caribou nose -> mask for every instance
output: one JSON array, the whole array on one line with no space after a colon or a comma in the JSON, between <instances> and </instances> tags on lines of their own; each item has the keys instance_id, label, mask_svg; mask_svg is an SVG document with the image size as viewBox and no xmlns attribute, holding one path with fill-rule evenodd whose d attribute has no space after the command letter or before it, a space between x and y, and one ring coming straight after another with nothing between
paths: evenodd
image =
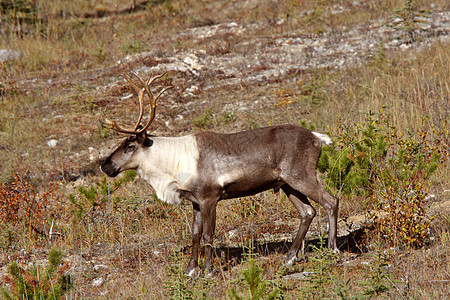
<instances>
[{"instance_id":1,"label":"caribou nose","mask_svg":"<svg viewBox=\"0 0 450 300\"><path fill-rule=\"evenodd\" d=\"M113 177L117 176L118 173L112 165L107 163L102 163L100 167L101 171L105 173L107 175L111 177Z\"/></svg>"},{"instance_id":2,"label":"caribou nose","mask_svg":"<svg viewBox=\"0 0 450 300\"><path fill-rule=\"evenodd\" d=\"M100 164L100 168L99 166L100 170L104 173L107 173L107 168L102 164L101 166Z\"/></svg>"}]
</instances>

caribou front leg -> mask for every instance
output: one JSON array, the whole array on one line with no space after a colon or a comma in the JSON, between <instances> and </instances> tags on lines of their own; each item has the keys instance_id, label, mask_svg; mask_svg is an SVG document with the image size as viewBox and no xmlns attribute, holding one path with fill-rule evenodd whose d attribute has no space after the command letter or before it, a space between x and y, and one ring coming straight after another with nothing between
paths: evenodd
<instances>
[{"instance_id":1,"label":"caribou front leg","mask_svg":"<svg viewBox=\"0 0 450 300\"><path fill-rule=\"evenodd\" d=\"M205 261L204 268L205 276L212 277L213 273L212 254L212 245L215 231L216 219L216 209L217 201L208 201L202 207L203 235L203 239L205 247Z\"/></svg>"},{"instance_id":2,"label":"caribou front leg","mask_svg":"<svg viewBox=\"0 0 450 300\"><path fill-rule=\"evenodd\" d=\"M198 256L200 241L201 235L202 237L203 227L202 215L200 207L197 203L193 203L193 216L192 241L192 251L191 258L185 273L188 276L196 276L198 272Z\"/></svg>"}]
</instances>

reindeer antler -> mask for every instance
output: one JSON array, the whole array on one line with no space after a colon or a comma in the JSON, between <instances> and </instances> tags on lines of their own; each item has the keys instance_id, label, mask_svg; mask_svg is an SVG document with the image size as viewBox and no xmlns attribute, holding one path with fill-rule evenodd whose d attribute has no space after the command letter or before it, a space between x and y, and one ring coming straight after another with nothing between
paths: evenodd
<instances>
[{"instance_id":1,"label":"reindeer antler","mask_svg":"<svg viewBox=\"0 0 450 300\"><path fill-rule=\"evenodd\" d=\"M152 122L155 117L156 106L156 102L161 95L166 91L174 87L175 86L168 86L164 88L160 91L155 98L150 90L150 86L155 80L160 78L166 74L166 71L162 74L154 76L145 82L140 76L133 72L132 74L138 79L142 86L142 89L134 83L129 75L125 73L122 74L131 87L137 92L138 96L140 111L138 120L135 125L133 129L124 127L111 120L104 116L104 120L101 120L101 123L111 127L110 128L114 130L122 133L133 134L139 134L145 131L150 126ZM144 113L143 102L144 93L146 93L150 100L150 117L146 125L142 128L138 130L140 124Z\"/></svg>"}]
</instances>

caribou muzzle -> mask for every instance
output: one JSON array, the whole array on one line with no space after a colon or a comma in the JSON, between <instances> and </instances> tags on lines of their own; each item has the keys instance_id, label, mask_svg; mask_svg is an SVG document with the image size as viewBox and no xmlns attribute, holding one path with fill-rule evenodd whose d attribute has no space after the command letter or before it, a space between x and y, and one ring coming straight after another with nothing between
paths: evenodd
<instances>
[{"instance_id":1,"label":"caribou muzzle","mask_svg":"<svg viewBox=\"0 0 450 300\"><path fill-rule=\"evenodd\" d=\"M107 160L101 164L101 169L107 176L111 177L115 177L121 172L116 168L114 167L112 163L108 160Z\"/></svg>"}]
</instances>

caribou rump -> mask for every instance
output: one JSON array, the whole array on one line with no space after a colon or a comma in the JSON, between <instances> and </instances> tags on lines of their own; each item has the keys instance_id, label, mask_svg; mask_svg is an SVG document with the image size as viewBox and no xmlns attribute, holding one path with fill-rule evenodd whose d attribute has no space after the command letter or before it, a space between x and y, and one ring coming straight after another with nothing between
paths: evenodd
<instances>
[{"instance_id":1,"label":"caribou rump","mask_svg":"<svg viewBox=\"0 0 450 300\"><path fill-rule=\"evenodd\" d=\"M200 132L181 137L159 137L146 134L147 130L155 116L156 102L160 95L173 86L168 86L161 90L155 98L150 90L150 84L163 75L155 76L147 81L134 74L140 83L140 87L134 83L129 74L122 75L137 92L140 106L139 118L134 128L126 128L105 117L102 122L112 129L129 135L120 145L101 165L101 170L107 175L113 177L125 170L133 169L146 181L150 184L162 201L172 204L179 204L183 198L189 200L193 206L192 254L185 273L191 276L198 272L198 253L202 237L205 248L204 272L209 276L213 274L212 255L212 247L215 229L217 204L221 200L252 195L270 189L282 189L299 212L301 219L300 227L287 254L286 264L291 265L296 262L298 253L310 224L316 213L308 198L322 205L327 212L329 220L329 234L328 245L331 250L338 251L336 241L337 231L338 199L329 194L322 186L317 179L316 169L322 146L331 144L331 140L327 135L311 131L297 125L278 125L230 134L223 134L211 132ZM145 127L140 125L144 109L144 93L150 98L150 117Z\"/></svg>"}]
</instances>

